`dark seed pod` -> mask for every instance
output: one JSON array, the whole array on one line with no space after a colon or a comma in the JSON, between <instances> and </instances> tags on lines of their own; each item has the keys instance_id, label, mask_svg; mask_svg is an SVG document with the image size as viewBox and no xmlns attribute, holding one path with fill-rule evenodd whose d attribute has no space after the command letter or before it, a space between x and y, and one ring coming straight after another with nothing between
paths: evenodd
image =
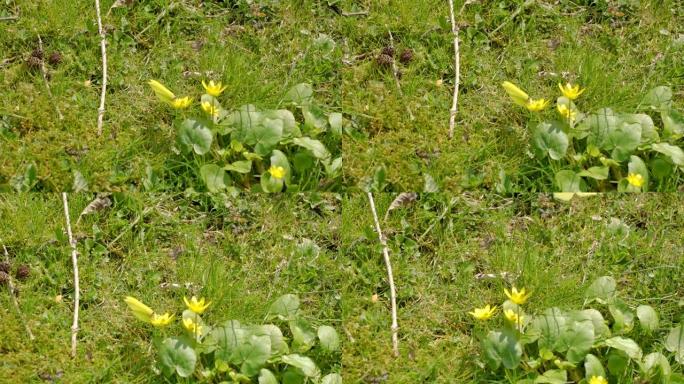
<instances>
[{"instance_id":1,"label":"dark seed pod","mask_svg":"<svg viewBox=\"0 0 684 384\"><path fill-rule=\"evenodd\" d=\"M25 280L29 277L30 273L30 268L27 264L23 264L17 269L16 274L16 278L21 281Z\"/></svg>"},{"instance_id":2,"label":"dark seed pod","mask_svg":"<svg viewBox=\"0 0 684 384\"><path fill-rule=\"evenodd\" d=\"M395 53L395 51L394 47L389 46L382 48L382 54L386 55L390 57L393 57Z\"/></svg>"},{"instance_id":3,"label":"dark seed pod","mask_svg":"<svg viewBox=\"0 0 684 384\"><path fill-rule=\"evenodd\" d=\"M0 271L0 286L3 286L9 283L10 277L6 272L2 271Z\"/></svg>"},{"instance_id":4,"label":"dark seed pod","mask_svg":"<svg viewBox=\"0 0 684 384\"><path fill-rule=\"evenodd\" d=\"M3 261L5 262L0 262L0 272L2 272L9 273L11 269L11 265L10 262Z\"/></svg>"},{"instance_id":5,"label":"dark seed pod","mask_svg":"<svg viewBox=\"0 0 684 384\"><path fill-rule=\"evenodd\" d=\"M386 54L381 54L376 58L376 62L380 67L384 67L386 68L391 66L393 62L393 58L390 56Z\"/></svg>"},{"instance_id":6,"label":"dark seed pod","mask_svg":"<svg viewBox=\"0 0 684 384\"><path fill-rule=\"evenodd\" d=\"M44 52L39 48L37 48L33 50L31 54L32 57L35 57L42 60L44 56Z\"/></svg>"},{"instance_id":7,"label":"dark seed pod","mask_svg":"<svg viewBox=\"0 0 684 384\"><path fill-rule=\"evenodd\" d=\"M51 65L57 65L61 63L62 61L62 55L58 52L54 52L49 56L48 61Z\"/></svg>"},{"instance_id":8,"label":"dark seed pod","mask_svg":"<svg viewBox=\"0 0 684 384\"><path fill-rule=\"evenodd\" d=\"M402 64L406 64L410 63L413 59L414 55L413 51L410 49L406 49L401 53L400 57L400 61Z\"/></svg>"},{"instance_id":9,"label":"dark seed pod","mask_svg":"<svg viewBox=\"0 0 684 384\"><path fill-rule=\"evenodd\" d=\"M32 69L37 69L41 67L42 61L41 59L33 55L29 57L26 63L29 68Z\"/></svg>"}]
</instances>

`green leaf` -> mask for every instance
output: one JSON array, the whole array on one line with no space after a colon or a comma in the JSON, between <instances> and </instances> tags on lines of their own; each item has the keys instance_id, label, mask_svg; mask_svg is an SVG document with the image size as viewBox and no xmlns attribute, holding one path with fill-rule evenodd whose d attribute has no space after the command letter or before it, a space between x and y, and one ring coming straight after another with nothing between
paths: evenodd
<instances>
[{"instance_id":1,"label":"green leaf","mask_svg":"<svg viewBox=\"0 0 684 384\"><path fill-rule=\"evenodd\" d=\"M288 367L285 371L282 376L282 384L304 384L307 379L301 372L300 370L293 367Z\"/></svg>"},{"instance_id":2,"label":"green leaf","mask_svg":"<svg viewBox=\"0 0 684 384\"><path fill-rule=\"evenodd\" d=\"M621 114L620 117L622 121L629 124L636 123L641 126L641 144L651 143L661 141L652 119L649 115L645 114Z\"/></svg>"},{"instance_id":3,"label":"green leaf","mask_svg":"<svg viewBox=\"0 0 684 384\"><path fill-rule=\"evenodd\" d=\"M632 339L618 336L606 340L605 343L607 346L624 352L631 358L635 360L641 359L642 355L642 351L638 344Z\"/></svg>"},{"instance_id":4,"label":"green leaf","mask_svg":"<svg viewBox=\"0 0 684 384\"><path fill-rule=\"evenodd\" d=\"M302 173L314 167L315 162L315 158L313 156L310 151L300 151L295 154L293 158L293 163L294 167L298 172Z\"/></svg>"},{"instance_id":5,"label":"green leaf","mask_svg":"<svg viewBox=\"0 0 684 384\"><path fill-rule=\"evenodd\" d=\"M567 372L564 370L555 369L553 370L549 370L545 372L542 376L538 376L534 381L535 384L539 383L556 384L565 384L567 381Z\"/></svg>"},{"instance_id":6,"label":"green leaf","mask_svg":"<svg viewBox=\"0 0 684 384\"><path fill-rule=\"evenodd\" d=\"M282 356L282 360L284 363L297 368L302 371L303 374L308 377L316 377L320 375L320 372L314 361L308 357L297 354L292 354L288 355Z\"/></svg>"},{"instance_id":7,"label":"green leaf","mask_svg":"<svg viewBox=\"0 0 684 384\"><path fill-rule=\"evenodd\" d=\"M264 368L260 370L258 380L258 384L279 384L277 379L276 376L269 370Z\"/></svg>"},{"instance_id":8,"label":"green leaf","mask_svg":"<svg viewBox=\"0 0 684 384\"><path fill-rule=\"evenodd\" d=\"M339 374L335 373L331 373L322 378L321 384L342 384L342 378Z\"/></svg>"},{"instance_id":9,"label":"green leaf","mask_svg":"<svg viewBox=\"0 0 684 384\"><path fill-rule=\"evenodd\" d=\"M289 348L286 342L280 329L276 326L272 324L266 324L264 325L259 325L251 327L252 334L259 336L269 336L271 340L271 349L272 353L277 354L285 354L289 353Z\"/></svg>"},{"instance_id":10,"label":"green leaf","mask_svg":"<svg viewBox=\"0 0 684 384\"><path fill-rule=\"evenodd\" d=\"M672 328L665 340L665 346L667 350L675 354L675 360L681 364L684 364L684 324L680 324L673 328Z\"/></svg>"},{"instance_id":11,"label":"green leaf","mask_svg":"<svg viewBox=\"0 0 684 384\"><path fill-rule=\"evenodd\" d=\"M514 331L505 328L502 332L496 331L489 331L486 338L482 340L482 345L485 356L485 359L492 369L496 369L501 365L508 369L514 369L519 365L522 355L522 347L516 338Z\"/></svg>"},{"instance_id":12,"label":"green leaf","mask_svg":"<svg viewBox=\"0 0 684 384\"><path fill-rule=\"evenodd\" d=\"M299 352L306 352L314 345L316 338L316 333L312 326L303 318L296 318L296 319L289 321L289 326L293 336L292 348Z\"/></svg>"},{"instance_id":13,"label":"green leaf","mask_svg":"<svg viewBox=\"0 0 684 384\"><path fill-rule=\"evenodd\" d=\"M650 90L643 99L642 104L650 107L657 110L669 109L672 101L672 91L669 87L665 86L659 86Z\"/></svg>"},{"instance_id":14,"label":"green leaf","mask_svg":"<svg viewBox=\"0 0 684 384\"><path fill-rule=\"evenodd\" d=\"M271 305L269 309L268 314L270 318L276 317L282 320L293 320L297 316L299 308L300 302L298 296L291 294L285 294L276 299Z\"/></svg>"},{"instance_id":15,"label":"green leaf","mask_svg":"<svg viewBox=\"0 0 684 384\"><path fill-rule=\"evenodd\" d=\"M680 167L684 167L684 151L679 147L666 143L652 144L652 149L667 156L674 164Z\"/></svg>"},{"instance_id":16,"label":"green leaf","mask_svg":"<svg viewBox=\"0 0 684 384\"><path fill-rule=\"evenodd\" d=\"M224 169L215 164L204 164L200 169L200 175L203 181L207 187L208 191L213 193L218 192L223 190L227 187L226 180L226 175Z\"/></svg>"},{"instance_id":17,"label":"green leaf","mask_svg":"<svg viewBox=\"0 0 684 384\"><path fill-rule=\"evenodd\" d=\"M291 182L291 178L292 174L290 165L286 155L282 152L280 150L274 149L272 153L270 158L271 166L277 166L281 167L285 169L285 174L284 181L288 186Z\"/></svg>"},{"instance_id":18,"label":"green leaf","mask_svg":"<svg viewBox=\"0 0 684 384\"><path fill-rule=\"evenodd\" d=\"M328 124L330 125L330 129L332 133L338 136L342 136L343 126L343 115L340 113L331 113L328 117Z\"/></svg>"},{"instance_id":19,"label":"green leaf","mask_svg":"<svg viewBox=\"0 0 684 384\"><path fill-rule=\"evenodd\" d=\"M662 180L668 177L672 172L674 168L671 162L667 161L664 157L659 156L650 161L650 166L651 172L656 179Z\"/></svg>"},{"instance_id":20,"label":"green leaf","mask_svg":"<svg viewBox=\"0 0 684 384\"><path fill-rule=\"evenodd\" d=\"M283 134L283 120L264 118L260 124L255 126L252 132L255 144L254 152L262 156L266 155L281 141Z\"/></svg>"},{"instance_id":21,"label":"green leaf","mask_svg":"<svg viewBox=\"0 0 684 384\"><path fill-rule=\"evenodd\" d=\"M277 193L281 192L284 186L284 182L283 179L277 179L271 176L270 172L264 171L260 177L260 185L263 191L267 193Z\"/></svg>"},{"instance_id":22,"label":"green leaf","mask_svg":"<svg viewBox=\"0 0 684 384\"><path fill-rule=\"evenodd\" d=\"M628 164L628 172L631 173L639 174L644 178L644 183L640 189L646 192L648 191L649 179L649 175L647 166L641 158L637 156L632 155Z\"/></svg>"},{"instance_id":23,"label":"green leaf","mask_svg":"<svg viewBox=\"0 0 684 384\"><path fill-rule=\"evenodd\" d=\"M602 304L605 304L609 302L614 298L616 291L616 283L615 279L610 276L603 276L598 278L589 286L585 292L585 297L589 302L596 301Z\"/></svg>"},{"instance_id":24,"label":"green leaf","mask_svg":"<svg viewBox=\"0 0 684 384\"><path fill-rule=\"evenodd\" d=\"M555 160L560 160L565 156L569 143L568 136L559 128L559 123L555 122L551 124L545 122L539 124L536 128L533 135L533 142L537 150L541 152L543 156L548 156Z\"/></svg>"},{"instance_id":25,"label":"green leaf","mask_svg":"<svg viewBox=\"0 0 684 384\"><path fill-rule=\"evenodd\" d=\"M618 299L614 299L612 304L609 305L609 311L613 317L614 320L613 329L614 332L619 332L624 333L628 332L633 328L634 324L634 314L626 304L622 300Z\"/></svg>"},{"instance_id":26,"label":"green leaf","mask_svg":"<svg viewBox=\"0 0 684 384\"><path fill-rule=\"evenodd\" d=\"M585 357L585 362L584 366L585 370L585 377L589 378L593 376L600 376L605 377L607 376L601 362L597 357L592 354L587 354Z\"/></svg>"},{"instance_id":27,"label":"green leaf","mask_svg":"<svg viewBox=\"0 0 684 384\"><path fill-rule=\"evenodd\" d=\"M617 376L622 376L626 371L629 364L629 357L623 352L619 350L611 350L608 354L607 366L608 370L612 375Z\"/></svg>"},{"instance_id":28,"label":"green leaf","mask_svg":"<svg viewBox=\"0 0 684 384\"><path fill-rule=\"evenodd\" d=\"M306 83L301 83L292 87L286 94L283 100L285 102L289 102L293 103L297 105L304 106L309 105L312 100L313 96L313 89L311 85Z\"/></svg>"},{"instance_id":29,"label":"green leaf","mask_svg":"<svg viewBox=\"0 0 684 384\"><path fill-rule=\"evenodd\" d=\"M561 170L555 174L555 180L560 192L581 192L580 187L581 179L579 175L574 172L570 170Z\"/></svg>"},{"instance_id":30,"label":"green leaf","mask_svg":"<svg viewBox=\"0 0 684 384\"><path fill-rule=\"evenodd\" d=\"M578 312L585 318L590 319L593 325L594 331L595 336L600 338L609 337L611 334L610 329L606 323L601 313L597 310L591 308Z\"/></svg>"},{"instance_id":31,"label":"green leaf","mask_svg":"<svg viewBox=\"0 0 684 384\"><path fill-rule=\"evenodd\" d=\"M339 350L340 342L339 337L336 331L333 327L324 325L318 327L318 336L321 345L324 349L329 351L334 352Z\"/></svg>"},{"instance_id":32,"label":"green leaf","mask_svg":"<svg viewBox=\"0 0 684 384\"><path fill-rule=\"evenodd\" d=\"M247 174L251 172L252 162L253 161L247 160L242 160L240 161L236 161L231 164L226 165L225 164L224 169L228 171L231 171L243 174Z\"/></svg>"},{"instance_id":33,"label":"green leaf","mask_svg":"<svg viewBox=\"0 0 684 384\"><path fill-rule=\"evenodd\" d=\"M240 365L240 372L249 377L257 375L264 366L271 354L271 345L269 336L260 336L252 335L248 341L237 346L231 357L231 362L237 365Z\"/></svg>"},{"instance_id":34,"label":"green leaf","mask_svg":"<svg viewBox=\"0 0 684 384\"><path fill-rule=\"evenodd\" d=\"M162 370L165 374L170 375L174 373L181 377L190 377L194 372L197 361L197 355L193 348L191 348L188 342L182 338L173 337L164 339L159 346L158 355Z\"/></svg>"},{"instance_id":35,"label":"green leaf","mask_svg":"<svg viewBox=\"0 0 684 384\"><path fill-rule=\"evenodd\" d=\"M646 305L641 305L637 307L636 313L642 328L650 332L654 332L658 329L659 323L658 315L654 308L650 306Z\"/></svg>"},{"instance_id":36,"label":"green leaf","mask_svg":"<svg viewBox=\"0 0 684 384\"><path fill-rule=\"evenodd\" d=\"M671 367L667 358L662 353L654 352L645 356L642 363L641 361L639 364L642 374L642 378L654 383L669 383L669 379L671 375Z\"/></svg>"},{"instance_id":37,"label":"green leaf","mask_svg":"<svg viewBox=\"0 0 684 384\"><path fill-rule=\"evenodd\" d=\"M581 171L576 175L584 177L589 177L598 180L604 180L608 178L609 172L609 168L605 166L595 166L585 170Z\"/></svg>"},{"instance_id":38,"label":"green leaf","mask_svg":"<svg viewBox=\"0 0 684 384\"><path fill-rule=\"evenodd\" d=\"M641 142L641 123L635 122L637 123L620 120L616 128L610 131L607 136L604 148L607 149L612 149L611 157L619 162L627 160L631 154L635 151Z\"/></svg>"},{"instance_id":39,"label":"green leaf","mask_svg":"<svg viewBox=\"0 0 684 384\"><path fill-rule=\"evenodd\" d=\"M230 320L225 322L223 326L217 327L211 330L209 334L203 339L203 344L215 350L216 358L226 361L230 361L233 354L238 345L243 344L251 333L248 327L244 327L236 320Z\"/></svg>"},{"instance_id":40,"label":"green leaf","mask_svg":"<svg viewBox=\"0 0 684 384\"><path fill-rule=\"evenodd\" d=\"M424 178L424 188L423 188L425 193L434 193L439 192L439 187L436 182L432 176L426 173L423 174Z\"/></svg>"},{"instance_id":41,"label":"green leaf","mask_svg":"<svg viewBox=\"0 0 684 384\"><path fill-rule=\"evenodd\" d=\"M316 133L320 132L325 131L328 122L328 118L323 110L319 107L314 104L312 104L302 108L302 113L304 118L305 126L310 130Z\"/></svg>"},{"instance_id":42,"label":"green leaf","mask_svg":"<svg viewBox=\"0 0 684 384\"><path fill-rule=\"evenodd\" d=\"M617 129L619 118L610 108L599 109L595 114L588 115L580 125L586 126L586 128L589 132L587 139L587 145L603 149L609 149L608 140L610 133Z\"/></svg>"},{"instance_id":43,"label":"green leaf","mask_svg":"<svg viewBox=\"0 0 684 384\"><path fill-rule=\"evenodd\" d=\"M575 322L569 327L562 331L559 342L561 346L560 350L567 350L566 356L566 360L572 363L577 363L583 360L586 355L591 349L594 342L594 330L590 320L588 327L586 322Z\"/></svg>"},{"instance_id":44,"label":"green leaf","mask_svg":"<svg viewBox=\"0 0 684 384\"><path fill-rule=\"evenodd\" d=\"M269 110L263 111L261 115L266 118L273 119L280 119L283 123L283 137L297 137L302 135L298 127L293 113L288 110L282 109L280 110Z\"/></svg>"},{"instance_id":45,"label":"green leaf","mask_svg":"<svg viewBox=\"0 0 684 384\"><path fill-rule=\"evenodd\" d=\"M249 104L242 106L237 110L230 114L223 123L235 128L231 135L232 139L240 143L244 143L250 145L256 145L256 140L253 133L255 127L261 124L264 115L253 105Z\"/></svg>"},{"instance_id":46,"label":"green leaf","mask_svg":"<svg viewBox=\"0 0 684 384\"><path fill-rule=\"evenodd\" d=\"M177 131L177 142L181 150L187 153L193 151L199 155L203 155L209 152L210 150L213 139L213 135L205 120L186 119L180 126Z\"/></svg>"},{"instance_id":47,"label":"green leaf","mask_svg":"<svg viewBox=\"0 0 684 384\"><path fill-rule=\"evenodd\" d=\"M669 110L667 111L662 111L661 115L663 123L663 134L665 138L672 139L678 139L684 136L684 115L675 110Z\"/></svg>"},{"instance_id":48,"label":"green leaf","mask_svg":"<svg viewBox=\"0 0 684 384\"><path fill-rule=\"evenodd\" d=\"M540 333L538 341L539 348L545 348L551 350L556 350L560 343L561 332L565 329L568 319L559 308L547 308L543 314L535 317L531 324L532 327L538 329Z\"/></svg>"},{"instance_id":49,"label":"green leaf","mask_svg":"<svg viewBox=\"0 0 684 384\"><path fill-rule=\"evenodd\" d=\"M308 150L317 158L322 160L324 159L328 159L332 156L323 143L317 140L306 137L300 138L294 138L293 143Z\"/></svg>"}]
</instances>

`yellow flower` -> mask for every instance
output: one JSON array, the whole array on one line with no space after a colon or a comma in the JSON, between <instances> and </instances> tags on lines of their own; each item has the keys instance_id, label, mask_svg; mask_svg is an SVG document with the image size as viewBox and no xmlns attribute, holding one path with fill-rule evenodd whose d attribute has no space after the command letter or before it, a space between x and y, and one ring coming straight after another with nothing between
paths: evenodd
<instances>
[{"instance_id":1,"label":"yellow flower","mask_svg":"<svg viewBox=\"0 0 684 384\"><path fill-rule=\"evenodd\" d=\"M519 316L515 311L508 309L504 311L504 315L506 319L513 323L515 323L519 325L522 323L523 316Z\"/></svg>"},{"instance_id":2,"label":"yellow flower","mask_svg":"<svg viewBox=\"0 0 684 384\"><path fill-rule=\"evenodd\" d=\"M563 104L557 104L557 108L559 113L564 117L570 120L574 120L576 116L576 112L571 110L567 105Z\"/></svg>"},{"instance_id":3,"label":"yellow flower","mask_svg":"<svg viewBox=\"0 0 684 384\"><path fill-rule=\"evenodd\" d=\"M154 311L152 309L135 298L128 295L124 300L129 307L133 313L135 317L142 321L147 322L151 322Z\"/></svg>"},{"instance_id":4,"label":"yellow flower","mask_svg":"<svg viewBox=\"0 0 684 384\"><path fill-rule=\"evenodd\" d=\"M172 99L174 100L170 103L172 107L178 109L182 109L186 108L192 104L192 100L193 99L188 96L185 97Z\"/></svg>"},{"instance_id":5,"label":"yellow flower","mask_svg":"<svg viewBox=\"0 0 684 384\"><path fill-rule=\"evenodd\" d=\"M521 106L527 106L528 102L530 98L529 95L515 85L510 82L506 81L501 84L512 99L515 103Z\"/></svg>"},{"instance_id":6,"label":"yellow flower","mask_svg":"<svg viewBox=\"0 0 684 384\"><path fill-rule=\"evenodd\" d=\"M196 296L192 296L190 301L185 297L184 296L184 301L187 307L193 312L199 314L201 314L210 306L211 302L209 302L205 304L205 299L203 298L202 297L199 301Z\"/></svg>"},{"instance_id":7,"label":"yellow flower","mask_svg":"<svg viewBox=\"0 0 684 384\"><path fill-rule=\"evenodd\" d=\"M549 102L549 101L542 98L543 99L529 99L529 100L525 105L526 108L530 111L534 112L538 112L544 109L548 106Z\"/></svg>"},{"instance_id":8,"label":"yellow flower","mask_svg":"<svg viewBox=\"0 0 684 384\"><path fill-rule=\"evenodd\" d=\"M201 334L203 326L199 324L194 321L190 318L184 318L182 321L184 327L189 331L194 334Z\"/></svg>"},{"instance_id":9,"label":"yellow flower","mask_svg":"<svg viewBox=\"0 0 684 384\"><path fill-rule=\"evenodd\" d=\"M171 320L172 322L174 316L169 314L170 313L166 313L163 315L159 315L155 313L154 315L153 313L151 320L151 324L158 327L163 327L171 323Z\"/></svg>"},{"instance_id":10,"label":"yellow flower","mask_svg":"<svg viewBox=\"0 0 684 384\"><path fill-rule=\"evenodd\" d=\"M222 83L220 82L216 83L215 84L213 80L209 81L209 85L208 83L207 85L203 79L202 84L208 94L215 97L219 96L226 88L226 86L222 87Z\"/></svg>"},{"instance_id":11,"label":"yellow flower","mask_svg":"<svg viewBox=\"0 0 684 384\"><path fill-rule=\"evenodd\" d=\"M532 293L525 294L527 289L523 288L519 292L516 287L512 287L512 293L507 289L505 287L504 291L505 295L513 302L518 305L521 305L525 303L531 294Z\"/></svg>"},{"instance_id":12,"label":"yellow flower","mask_svg":"<svg viewBox=\"0 0 684 384\"><path fill-rule=\"evenodd\" d=\"M476 319L479 320L486 320L492 317L495 312L496 312L497 308L496 306L492 307L489 305L484 306L486 307L480 308L476 308L471 312L467 312L471 315Z\"/></svg>"},{"instance_id":13,"label":"yellow flower","mask_svg":"<svg viewBox=\"0 0 684 384\"><path fill-rule=\"evenodd\" d=\"M588 384L608 384L608 381L602 376L592 376L589 380Z\"/></svg>"},{"instance_id":14,"label":"yellow flower","mask_svg":"<svg viewBox=\"0 0 684 384\"><path fill-rule=\"evenodd\" d=\"M560 82L558 86L564 96L571 100L574 100L580 96L585 90L586 89L580 89L580 85L574 85L574 87L571 83L567 83L564 87Z\"/></svg>"},{"instance_id":15,"label":"yellow flower","mask_svg":"<svg viewBox=\"0 0 684 384\"><path fill-rule=\"evenodd\" d=\"M160 100L167 103L172 103L176 97L173 92L157 81L155 80L150 80L148 83L152 88L155 93Z\"/></svg>"},{"instance_id":16,"label":"yellow flower","mask_svg":"<svg viewBox=\"0 0 684 384\"><path fill-rule=\"evenodd\" d=\"M645 180L644 179L642 175L637 173L629 173L626 179L627 179L628 183L633 186L638 187L638 188L643 186Z\"/></svg>"},{"instance_id":17,"label":"yellow flower","mask_svg":"<svg viewBox=\"0 0 684 384\"><path fill-rule=\"evenodd\" d=\"M283 167L279 166L271 166L268 171L272 177L276 179L281 180L285 177L286 170Z\"/></svg>"},{"instance_id":18,"label":"yellow flower","mask_svg":"<svg viewBox=\"0 0 684 384\"><path fill-rule=\"evenodd\" d=\"M211 103L207 102L202 102L201 105L202 109L208 114L212 116L217 116L219 112L219 107Z\"/></svg>"}]
</instances>

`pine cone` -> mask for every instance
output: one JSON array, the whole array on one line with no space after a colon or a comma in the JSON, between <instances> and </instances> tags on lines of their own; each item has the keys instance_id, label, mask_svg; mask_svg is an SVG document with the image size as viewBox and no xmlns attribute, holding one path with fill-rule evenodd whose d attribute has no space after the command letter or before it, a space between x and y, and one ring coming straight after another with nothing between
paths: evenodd
<instances>
[{"instance_id":1,"label":"pine cone","mask_svg":"<svg viewBox=\"0 0 684 384\"><path fill-rule=\"evenodd\" d=\"M414 54L412 50L410 49L406 49L401 53L400 58L400 62L405 65L409 63L413 60Z\"/></svg>"},{"instance_id":2,"label":"pine cone","mask_svg":"<svg viewBox=\"0 0 684 384\"><path fill-rule=\"evenodd\" d=\"M6 272L2 271L0 271L0 286L3 286L9 283L10 277Z\"/></svg>"},{"instance_id":3,"label":"pine cone","mask_svg":"<svg viewBox=\"0 0 684 384\"><path fill-rule=\"evenodd\" d=\"M54 52L49 56L48 61L51 65L57 65L61 63L62 61L62 55L58 52Z\"/></svg>"},{"instance_id":4,"label":"pine cone","mask_svg":"<svg viewBox=\"0 0 684 384\"><path fill-rule=\"evenodd\" d=\"M2 272L9 273L11 269L11 265L10 262L0 262L0 271Z\"/></svg>"},{"instance_id":5,"label":"pine cone","mask_svg":"<svg viewBox=\"0 0 684 384\"><path fill-rule=\"evenodd\" d=\"M31 69L37 69L41 67L42 61L40 58L32 55L32 56L29 57L27 61L27 66Z\"/></svg>"},{"instance_id":6,"label":"pine cone","mask_svg":"<svg viewBox=\"0 0 684 384\"><path fill-rule=\"evenodd\" d=\"M395 53L395 49L393 47L389 46L382 48L382 54L392 57L393 57Z\"/></svg>"},{"instance_id":7,"label":"pine cone","mask_svg":"<svg viewBox=\"0 0 684 384\"><path fill-rule=\"evenodd\" d=\"M29 277L30 273L30 268L27 264L23 264L17 269L16 274L15 274L17 279L22 281L27 279Z\"/></svg>"},{"instance_id":8,"label":"pine cone","mask_svg":"<svg viewBox=\"0 0 684 384\"><path fill-rule=\"evenodd\" d=\"M380 54L376 59L376 63L380 66L386 68L391 66L393 62L393 58L390 56L386 54Z\"/></svg>"}]
</instances>

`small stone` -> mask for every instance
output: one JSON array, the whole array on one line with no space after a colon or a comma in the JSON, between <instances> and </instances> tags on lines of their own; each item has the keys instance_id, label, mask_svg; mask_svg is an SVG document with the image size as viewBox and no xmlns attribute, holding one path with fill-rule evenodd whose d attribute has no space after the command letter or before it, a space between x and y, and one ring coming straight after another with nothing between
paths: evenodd
<instances>
[{"instance_id":1,"label":"small stone","mask_svg":"<svg viewBox=\"0 0 684 384\"><path fill-rule=\"evenodd\" d=\"M54 52L49 56L48 61L51 65L57 65L61 63L62 61L62 55L58 52Z\"/></svg>"},{"instance_id":2,"label":"small stone","mask_svg":"<svg viewBox=\"0 0 684 384\"><path fill-rule=\"evenodd\" d=\"M414 54L412 50L410 49L406 49L401 53L400 58L400 62L405 65L409 63L413 60Z\"/></svg>"},{"instance_id":3,"label":"small stone","mask_svg":"<svg viewBox=\"0 0 684 384\"><path fill-rule=\"evenodd\" d=\"M386 54L380 54L376 59L376 63L380 66L385 68L390 67L393 62L393 58L390 56Z\"/></svg>"},{"instance_id":4,"label":"small stone","mask_svg":"<svg viewBox=\"0 0 684 384\"><path fill-rule=\"evenodd\" d=\"M20 265L15 274L17 279L22 281L27 279L29 277L30 273L30 268L27 264L24 264Z\"/></svg>"}]
</instances>

